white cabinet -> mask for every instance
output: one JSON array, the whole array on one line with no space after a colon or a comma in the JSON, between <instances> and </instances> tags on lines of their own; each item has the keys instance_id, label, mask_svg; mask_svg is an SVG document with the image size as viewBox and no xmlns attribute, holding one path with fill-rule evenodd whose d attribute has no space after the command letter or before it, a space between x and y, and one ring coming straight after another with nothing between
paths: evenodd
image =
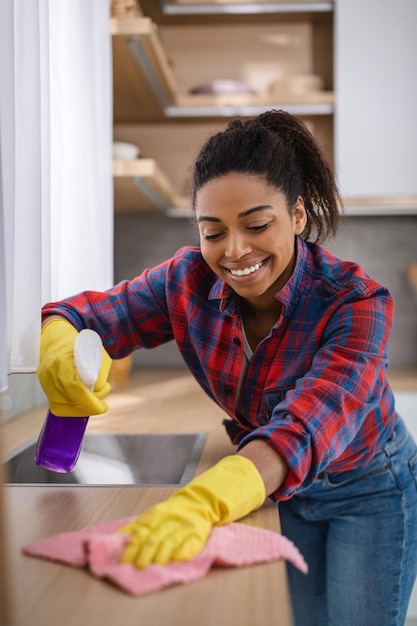
<instances>
[{"instance_id":1,"label":"white cabinet","mask_svg":"<svg viewBox=\"0 0 417 626\"><path fill-rule=\"evenodd\" d=\"M417 39L416 35L417 17L417 0L336 0L334 22L335 60L335 86L336 98L334 120L335 167L343 196L367 198L386 196L398 202L399 198L414 196L414 206L417 192Z\"/></svg>"}]
</instances>

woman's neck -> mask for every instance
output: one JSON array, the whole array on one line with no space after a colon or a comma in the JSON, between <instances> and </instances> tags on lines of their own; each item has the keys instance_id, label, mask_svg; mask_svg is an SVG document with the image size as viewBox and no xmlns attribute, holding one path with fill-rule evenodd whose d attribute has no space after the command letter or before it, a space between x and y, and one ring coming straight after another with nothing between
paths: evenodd
<instances>
[{"instance_id":1,"label":"woman's neck","mask_svg":"<svg viewBox=\"0 0 417 626\"><path fill-rule=\"evenodd\" d=\"M254 352L259 343L266 337L281 315L282 307L282 303L274 298L274 302L267 304L266 302L258 303L258 301L254 307L253 303L240 298L240 308L242 321L248 342Z\"/></svg>"}]
</instances>

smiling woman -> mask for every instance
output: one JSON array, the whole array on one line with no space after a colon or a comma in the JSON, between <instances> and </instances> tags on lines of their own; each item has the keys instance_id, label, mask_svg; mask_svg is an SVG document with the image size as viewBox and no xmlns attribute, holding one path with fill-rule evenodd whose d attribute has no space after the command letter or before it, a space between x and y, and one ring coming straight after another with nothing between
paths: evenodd
<instances>
[{"instance_id":1,"label":"smiling woman","mask_svg":"<svg viewBox=\"0 0 417 626\"><path fill-rule=\"evenodd\" d=\"M417 448L395 408L393 394L386 377L393 312L393 299L386 287L369 277L357 263L338 259L318 244L337 229L340 201L332 172L304 123L283 111L270 111L244 123L236 121L206 141L192 171L191 197L200 236L200 247L183 247L174 256L130 281L123 281L106 292L88 291L43 307L43 365L38 374L47 395L53 396L55 386L62 390L62 402L71 406L80 393L59 376L72 361L72 345L62 358L50 344L55 332L63 339L70 323L79 331L86 326L99 332L108 353L114 359L175 340L191 373L205 391L230 417L223 424L238 450L187 484L164 502L146 511L123 530L131 536L123 560L142 568L150 564L189 559L202 550L213 527L239 519L261 506L266 496L278 503L282 529L305 554L311 571L307 576L287 567L296 626L321 626L336 622L341 626L402 626L417 569Z\"/></svg>"},{"instance_id":2,"label":"smiling woman","mask_svg":"<svg viewBox=\"0 0 417 626\"><path fill-rule=\"evenodd\" d=\"M203 257L211 269L220 276L243 298L255 309L259 307L264 311L268 306L277 311L277 302L275 295L286 283L292 272L295 256L294 237L304 231L307 219L303 201L300 196L290 213L284 194L266 182L263 178L241 173L230 173L207 182L196 196L195 211L200 233L200 246Z\"/></svg>"}]
</instances>

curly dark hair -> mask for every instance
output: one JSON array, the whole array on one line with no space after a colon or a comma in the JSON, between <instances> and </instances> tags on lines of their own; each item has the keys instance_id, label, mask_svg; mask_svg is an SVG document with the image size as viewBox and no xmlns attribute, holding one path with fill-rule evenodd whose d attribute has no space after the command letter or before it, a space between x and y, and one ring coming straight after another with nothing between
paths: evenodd
<instances>
[{"instance_id":1,"label":"curly dark hair","mask_svg":"<svg viewBox=\"0 0 417 626\"><path fill-rule=\"evenodd\" d=\"M231 172L244 173L262 177L266 182L284 194L290 214L299 196L303 198L307 216L307 224L301 236L307 240L314 233L314 242L319 242L336 233L340 217L341 201L333 173L316 141L304 123L293 115L281 110L271 110L260 115L255 119L246 121L236 120L229 122L226 129L210 137L201 148L193 169L190 189L192 206L194 210L198 191L209 181Z\"/></svg>"}]
</instances>

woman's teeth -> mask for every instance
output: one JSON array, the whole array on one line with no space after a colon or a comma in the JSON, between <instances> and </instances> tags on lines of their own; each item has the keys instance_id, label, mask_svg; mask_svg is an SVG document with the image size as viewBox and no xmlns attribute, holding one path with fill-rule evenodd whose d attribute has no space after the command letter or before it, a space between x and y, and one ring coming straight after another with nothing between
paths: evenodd
<instances>
[{"instance_id":1,"label":"woman's teeth","mask_svg":"<svg viewBox=\"0 0 417 626\"><path fill-rule=\"evenodd\" d=\"M230 273L235 276L243 276L248 275L256 271L261 267L262 263L258 263L253 266L242 269L234 270L230 269Z\"/></svg>"}]
</instances>

